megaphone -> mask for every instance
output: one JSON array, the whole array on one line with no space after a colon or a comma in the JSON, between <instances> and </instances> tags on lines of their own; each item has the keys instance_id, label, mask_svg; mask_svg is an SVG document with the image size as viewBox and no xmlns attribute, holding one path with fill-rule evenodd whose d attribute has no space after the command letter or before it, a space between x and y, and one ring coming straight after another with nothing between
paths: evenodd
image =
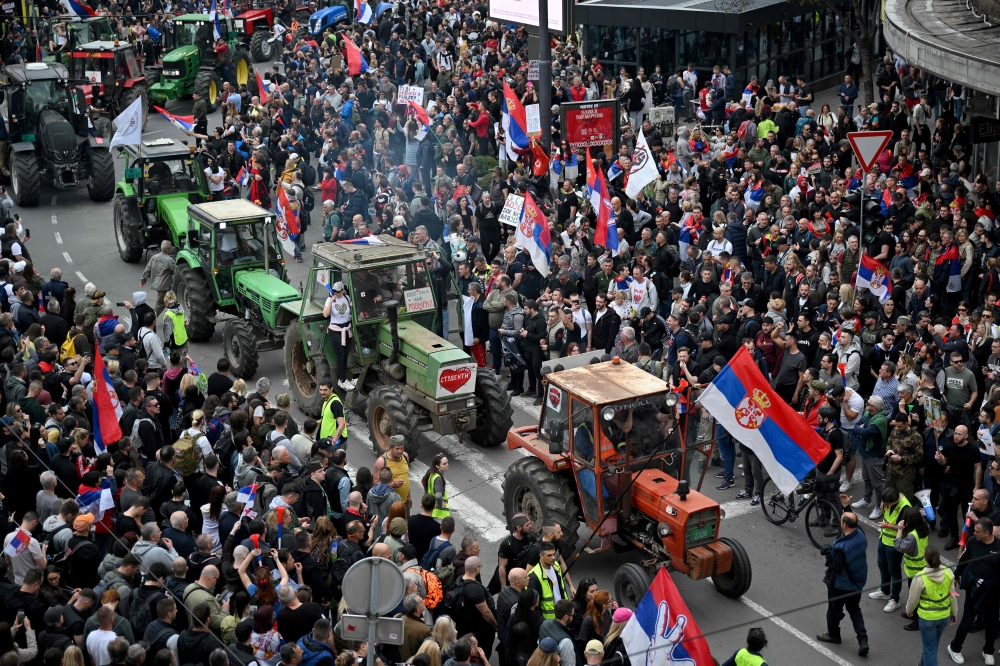
<instances>
[{"instance_id":1,"label":"megaphone","mask_svg":"<svg viewBox=\"0 0 1000 666\"><path fill-rule=\"evenodd\" d=\"M934 509L930 500L931 489L923 489L915 493L915 495L921 503L925 517L929 521L934 521L936 517Z\"/></svg>"}]
</instances>

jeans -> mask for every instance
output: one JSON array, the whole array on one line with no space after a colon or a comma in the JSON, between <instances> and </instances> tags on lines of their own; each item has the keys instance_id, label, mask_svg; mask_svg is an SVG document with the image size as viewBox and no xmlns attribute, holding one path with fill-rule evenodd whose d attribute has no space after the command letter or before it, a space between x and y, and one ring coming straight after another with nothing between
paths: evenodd
<instances>
[{"instance_id":1,"label":"jeans","mask_svg":"<svg viewBox=\"0 0 1000 666\"><path fill-rule=\"evenodd\" d=\"M743 467L744 489L748 494L752 496L761 492L764 484L764 475L762 466L758 457L748 448L740 443L740 449L743 455Z\"/></svg>"},{"instance_id":2,"label":"jeans","mask_svg":"<svg viewBox=\"0 0 1000 666\"><path fill-rule=\"evenodd\" d=\"M860 605L861 591L840 590L831 586L828 590L827 631L830 637L841 638L840 623L844 616L845 607L852 621L853 627L859 643L867 643L867 634Z\"/></svg>"},{"instance_id":3,"label":"jeans","mask_svg":"<svg viewBox=\"0 0 1000 666\"><path fill-rule=\"evenodd\" d=\"M893 546L887 546L879 540L877 547L877 564L880 575L880 590L898 602L900 597L902 578L902 554L896 551Z\"/></svg>"},{"instance_id":4,"label":"jeans","mask_svg":"<svg viewBox=\"0 0 1000 666\"><path fill-rule=\"evenodd\" d=\"M885 469L885 460L883 457L875 458L866 458L862 457L862 476L864 483L864 499L873 502L873 507L879 508L884 487Z\"/></svg>"},{"instance_id":5,"label":"jeans","mask_svg":"<svg viewBox=\"0 0 1000 666\"><path fill-rule=\"evenodd\" d=\"M980 595L972 594L966 591L963 614L955 635L951 643L952 651L961 652L964 642L977 615L981 613L984 618L985 641L982 653L987 654L993 654L998 631L998 613L1000 613L1000 598L995 591L987 592L981 600Z\"/></svg>"},{"instance_id":6,"label":"jeans","mask_svg":"<svg viewBox=\"0 0 1000 666\"><path fill-rule=\"evenodd\" d=\"M953 98L953 105L955 118L960 122L962 118L965 100L956 98Z\"/></svg>"},{"instance_id":7,"label":"jeans","mask_svg":"<svg viewBox=\"0 0 1000 666\"><path fill-rule=\"evenodd\" d=\"M938 666L938 661L937 656L941 637L949 623L950 618L944 618L937 620L927 620L918 617L918 623L920 632L922 647L922 653L920 666Z\"/></svg>"},{"instance_id":8,"label":"jeans","mask_svg":"<svg viewBox=\"0 0 1000 666\"><path fill-rule=\"evenodd\" d=\"M716 435L719 454L722 460L724 472L727 480L732 480L734 476L735 448L732 437L728 433L722 426L717 424L715 434Z\"/></svg>"},{"instance_id":9,"label":"jeans","mask_svg":"<svg viewBox=\"0 0 1000 666\"><path fill-rule=\"evenodd\" d=\"M496 374L500 374L502 367L502 346L498 330L491 328L489 340L493 359L493 369Z\"/></svg>"}]
</instances>

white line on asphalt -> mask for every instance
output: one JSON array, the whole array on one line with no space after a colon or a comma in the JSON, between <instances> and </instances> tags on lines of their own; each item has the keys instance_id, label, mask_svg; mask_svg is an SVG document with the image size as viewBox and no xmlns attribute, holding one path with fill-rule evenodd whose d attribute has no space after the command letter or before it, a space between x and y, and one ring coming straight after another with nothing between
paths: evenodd
<instances>
[{"instance_id":1,"label":"white line on asphalt","mask_svg":"<svg viewBox=\"0 0 1000 666\"><path fill-rule=\"evenodd\" d=\"M56 205L57 199L57 195L53 195L51 201L51 205L54 206ZM53 216L53 221L55 218L55 216Z\"/></svg>"},{"instance_id":2,"label":"white line on asphalt","mask_svg":"<svg viewBox=\"0 0 1000 666\"><path fill-rule=\"evenodd\" d=\"M73 261L68 252L63 252L63 256L66 263L73 263Z\"/></svg>"},{"instance_id":3,"label":"white line on asphalt","mask_svg":"<svg viewBox=\"0 0 1000 666\"><path fill-rule=\"evenodd\" d=\"M54 234L55 240L57 244L62 245L63 241L60 233L59 232L55 232Z\"/></svg>"},{"instance_id":4,"label":"white line on asphalt","mask_svg":"<svg viewBox=\"0 0 1000 666\"><path fill-rule=\"evenodd\" d=\"M853 666L852 663L844 659L791 625L781 618L774 615L763 607L744 596L739 599L744 604L768 620L791 634L821 654L840 666Z\"/></svg>"},{"instance_id":5,"label":"white line on asphalt","mask_svg":"<svg viewBox=\"0 0 1000 666\"><path fill-rule=\"evenodd\" d=\"M481 447L470 441L460 444L451 436L444 436L433 441L434 445L444 451L452 460L460 460L469 468L474 471L498 492L502 492L502 481L506 469L497 464L481 452Z\"/></svg>"},{"instance_id":6,"label":"white line on asphalt","mask_svg":"<svg viewBox=\"0 0 1000 666\"><path fill-rule=\"evenodd\" d=\"M74 272L80 280L84 283L88 282L87 278L79 271Z\"/></svg>"},{"instance_id":7,"label":"white line on asphalt","mask_svg":"<svg viewBox=\"0 0 1000 666\"><path fill-rule=\"evenodd\" d=\"M57 217L54 213L51 216L51 221L52 225L56 225L58 224ZM54 204L55 196L54 198L53 196L53 206Z\"/></svg>"}]
</instances>

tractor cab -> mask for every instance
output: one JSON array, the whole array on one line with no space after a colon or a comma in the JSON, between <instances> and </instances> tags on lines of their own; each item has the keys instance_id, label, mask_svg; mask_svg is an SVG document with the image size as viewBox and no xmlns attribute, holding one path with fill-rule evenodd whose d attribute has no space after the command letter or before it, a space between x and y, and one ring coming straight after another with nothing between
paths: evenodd
<instances>
[{"instance_id":1,"label":"tractor cab","mask_svg":"<svg viewBox=\"0 0 1000 666\"><path fill-rule=\"evenodd\" d=\"M94 41L82 45L67 53L71 81L75 84L101 85L115 89L120 89L142 78L141 68L136 58L133 45L109 41Z\"/></svg>"},{"instance_id":2,"label":"tractor cab","mask_svg":"<svg viewBox=\"0 0 1000 666\"><path fill-rule=\"evenodd\" d=\"M62 24L66 29L67 47L60 53L64 55L84 44L96 41L112 41L116 38L108 17L104 16L98 16L82 19L76 16L52 17L51 21L56 25ZM57 53L50 53L46 47L43 59L46 62L65 61L60 59Z\"/></svg>"}]
</instances>

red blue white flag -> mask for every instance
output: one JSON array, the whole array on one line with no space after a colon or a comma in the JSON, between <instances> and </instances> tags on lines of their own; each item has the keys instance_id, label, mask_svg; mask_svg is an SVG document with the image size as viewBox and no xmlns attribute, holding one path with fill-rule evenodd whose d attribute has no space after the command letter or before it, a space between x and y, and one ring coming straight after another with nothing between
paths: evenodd
<instances>
[{"instance_id":1,"label":"red blue white flag","mask_svg":"<svg viewBox=\"0 0 1000 666\"><path fill-rule=\"evenodd\" d=\"M119 423L123 411L112 381L101 356L98 345L95 345L92 418L95 449L102 454L106 449L108 444L117 443L122 437L122 433Z\"/></svg>"}]
</instances>

